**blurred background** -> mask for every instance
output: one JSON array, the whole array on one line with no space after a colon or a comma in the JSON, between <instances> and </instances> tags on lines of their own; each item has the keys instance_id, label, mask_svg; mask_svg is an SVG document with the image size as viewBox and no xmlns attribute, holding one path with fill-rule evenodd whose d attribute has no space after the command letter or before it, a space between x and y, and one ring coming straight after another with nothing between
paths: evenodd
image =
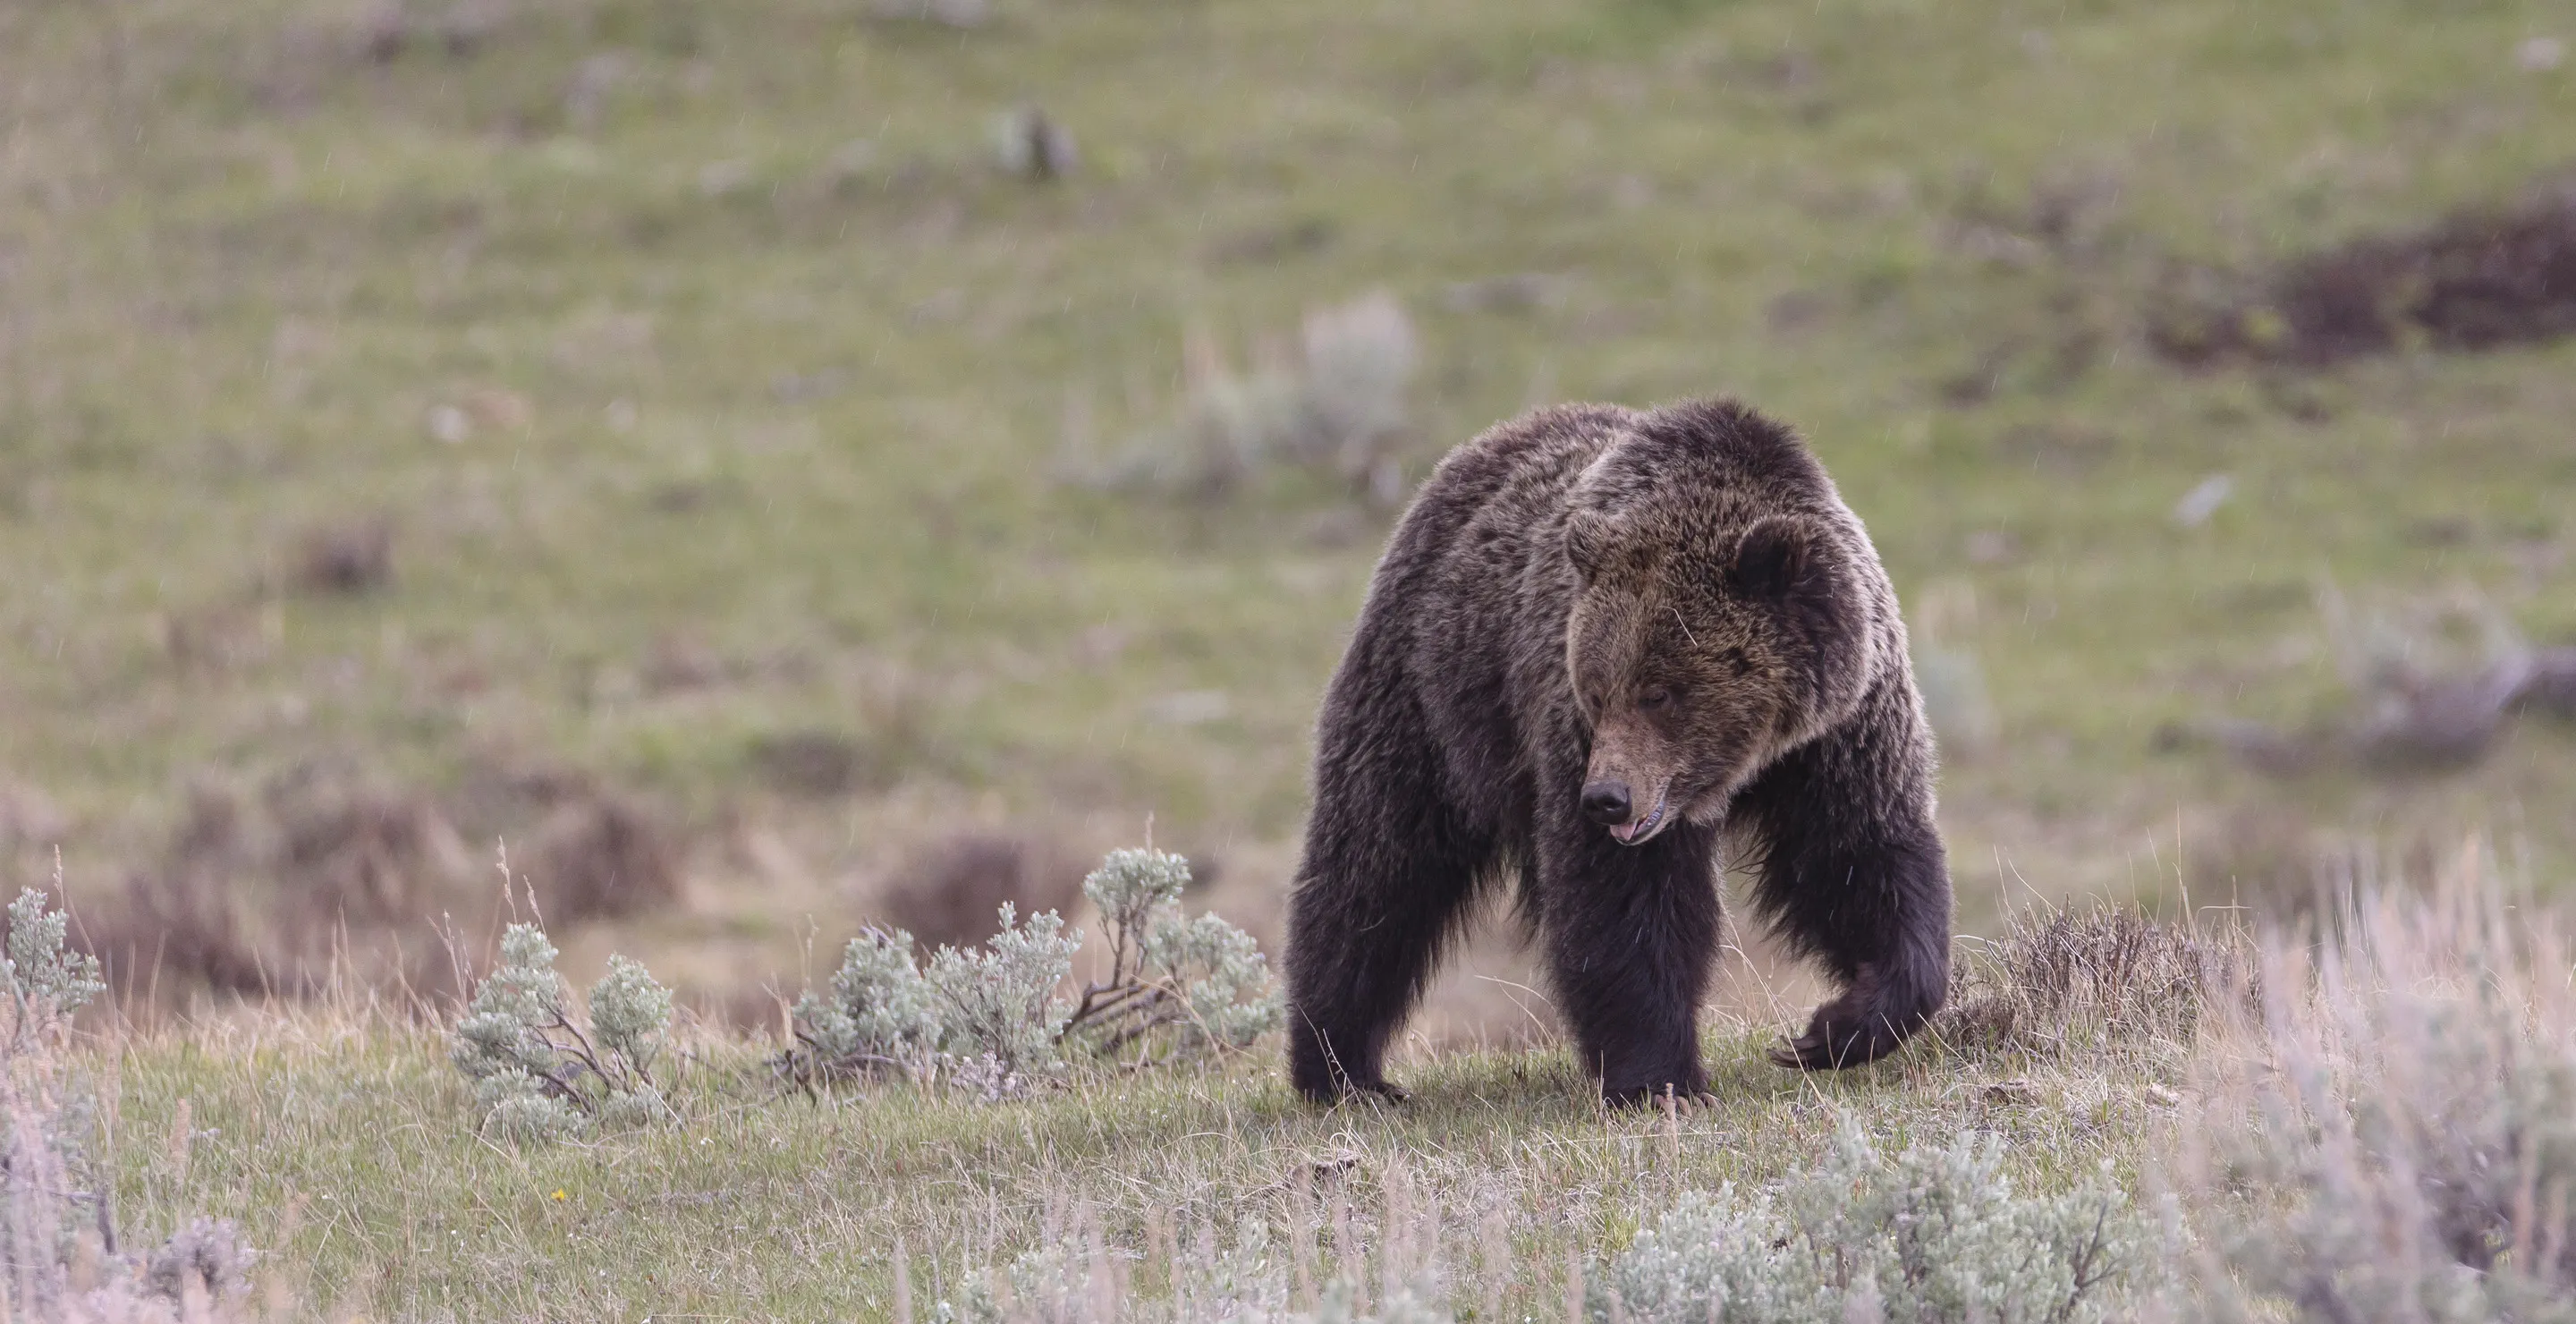
<instances>
[{"instance_id":1,"label":"blurred background","mask_svg":"<svg viewBox=\"0 0 2576 1324\"><path fill-rule=\"evenodd\" d=\"M578 978L614 948L641 956L706 1014L762 1025L870 918L953 943L987 934L997 902L1066 907L1101 849L1151 839L1194 860L1201 899L1272 940L1305 806L1311 718L1387 528L1439 454L1486 424L1541 402L1738 393L1802 427L1872 531L1905 600L1947 763L1942 808L1970 933L2015 905L2098 897L2294 914L2343 881L2401 874L2479 843L2544 892L2576 874L2576 122L2576 12L2537 0L1950 0L730 0L8 0L0 31L0 868L35 886L61 872L82 932L134 1009L361 984L434 996L492 932L503 868L529 881ZM1546 1016L1508 924L1493 924L1443 990L1425 1037L1510 1036Z\"/></svg>"}]
</instances>

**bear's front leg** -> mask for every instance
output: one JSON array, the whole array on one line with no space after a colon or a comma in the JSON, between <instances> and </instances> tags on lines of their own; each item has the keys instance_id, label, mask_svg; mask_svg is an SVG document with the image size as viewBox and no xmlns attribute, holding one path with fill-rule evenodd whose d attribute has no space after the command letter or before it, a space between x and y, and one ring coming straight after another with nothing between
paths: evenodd
<instances>
[{"instance_id":1,"label":"bear's front leg","mask_svg":"<svg viewBox=\"0 0 2576 1324\"><path fill-rule=\"evenodd\" d=\"M1816 1009L1805 1032L1771 1053L1780 1065L1811 1069L1838 1069L1866 1064L1895 1051L1942 1007L1947 995L1949 894L1946 867L1937 841L1824 842L1794 835L1773 843L1761 886L1764 896L1793 898L1781 908L1783 933L1800 948L1822 957L1844 990Z\"/></svg>"},{"instance_id":2,"label":"bear's front leg","mask_svg":"<svg viewBox=\"0 0 2576 1324\"><path fill-rule=\"evenodd\" d=\"M1947 995L1952 897L1944 849L1932 818L1931 751L1913 707L1911 691L1890 680L1873 699L1875 712L1785 757L1736 799L1734 812L1754 834L1761 865L1754 901L1798 951L1821 959L1843 990L1815 1010L1806 1030L1771 1055L1779 1064L1812 1070L1859 1066L1894 1052L1941 1008Z\"/></svg>"},{"instance_id":3,"label":"bear's front leg","mask_svg":"<svg viewBox=\"0 0 2576 1324\"><path fill-rule=\"evenodd\" d=\"M1642 846L1622 846L1601 827L1569 814L1542 829L1537 865L1541 918L1561 1011L1573 1031L1582 1065L1599 1077L1605 1099L1639 1105L1670 1091L1687 1101L1706 1091L1696 1022L1717 947L1721 912L1715 877L1713 832L1697 825L1678 823Z\"/></svg>"}]
</instances>

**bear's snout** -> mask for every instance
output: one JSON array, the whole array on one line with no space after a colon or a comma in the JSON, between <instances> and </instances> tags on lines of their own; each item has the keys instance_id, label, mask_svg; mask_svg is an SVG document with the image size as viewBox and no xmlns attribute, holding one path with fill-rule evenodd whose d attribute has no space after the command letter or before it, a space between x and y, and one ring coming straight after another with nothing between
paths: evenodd
<instances>
[{"instance_id":1,"label":"bear's snout","mask_svg":"<svg viewBox=\"0 0 2576 1324\"><path fill-rule=\"evenodd\" d=\"M1615 780L1601 780L1588 783L1582 791L1581 804L1584 814L1598 824L1613 826L1627 822L1632 810L1632 794L1626 782Z\"/></svg>"}]
</instances>

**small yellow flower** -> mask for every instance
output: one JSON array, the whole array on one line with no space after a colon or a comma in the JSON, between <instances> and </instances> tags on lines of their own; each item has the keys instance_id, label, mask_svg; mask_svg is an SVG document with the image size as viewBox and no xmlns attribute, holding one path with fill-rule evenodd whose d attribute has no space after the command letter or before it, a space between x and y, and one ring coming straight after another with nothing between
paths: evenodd
<instances>
[{"instance_id":1,"label":"small yellow flower","mask_svg":"<svg viewBox=\"0 0 2576 1324\"><path fill-rule=\"evenodd\" d=\"M559 1202L566 1201L568 1197L566 1191L560 1187L552 1192L551 1198Z\"/></svg>"},{"instance_id":2,"label":"small yellow flower","mask_svg":"<svg viewBox=\"0 0 2576 1324\"><path fill-rule=\"evenodd\" d=\"M2241 317L2240 329L2246 340L2258 349L2271 349L2279 347L2289 338L2292 328L2284 316L2278 311L2267 306L2257 306L2247 310Z\"/></svg>"}]
</instances>

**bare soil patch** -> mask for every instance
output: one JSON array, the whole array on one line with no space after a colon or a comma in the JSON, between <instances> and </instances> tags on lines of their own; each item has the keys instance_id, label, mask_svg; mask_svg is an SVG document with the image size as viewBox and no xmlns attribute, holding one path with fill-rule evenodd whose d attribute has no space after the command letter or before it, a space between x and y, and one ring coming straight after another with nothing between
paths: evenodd
<instances>
[{"instance_id":1,"label":"bare soil patch","mask_svg":"<svg viewBox=\"0 0 2576 1324\"><path fill-rule=\"evenodd\" d=\"M2165 357L2192 365L2247 359L2318 367L2357 357L2412 348L2480 352L2576 334L2576 179L2543 187L2510 204L2462 209L2419 231L2361 236L2248 279L2207 272L2185 274L2172 304L2151 317L2150 339Z\"/></svg>"}]
</instances>

